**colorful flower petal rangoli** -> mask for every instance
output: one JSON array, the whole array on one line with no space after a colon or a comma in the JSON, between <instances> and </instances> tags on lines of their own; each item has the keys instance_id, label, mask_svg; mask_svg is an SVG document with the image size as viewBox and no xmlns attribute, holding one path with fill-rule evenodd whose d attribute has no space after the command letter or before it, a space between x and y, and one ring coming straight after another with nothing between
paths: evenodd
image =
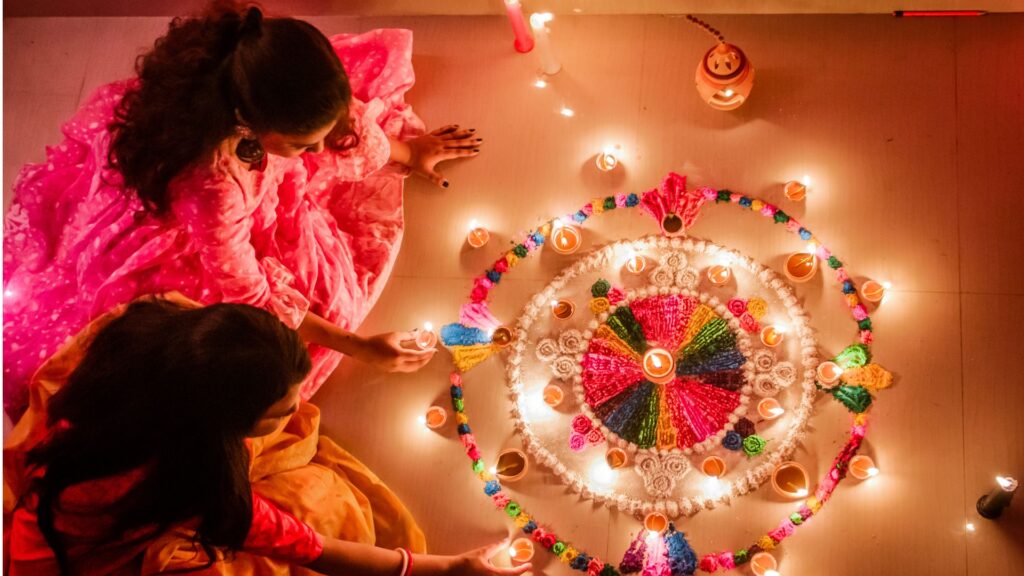
<instances>
[{"instance_id":1,"label":"colorful flower petal rangoli","mask_svg":"<svg viewBox=\"0 0 1024 576\"><path fill-rule=\"evenodd\" d=\"M459 436L486 493L524 532L579 571L610 576L620 572L555 536L551 525L525 511L487 470L469 423L461 375L508 346L504 360L516 429L533 459L581 496L637 516L657 511L674 520L716 507L759 488L779 463L791 459L819 397L830 395L855 415L850 435L829 470L798 511L767 531L751 546L697 556L682 533L670 525L659 538L634 541L619 567L625 572L667 559L674 575L733 568L749 560L756 551L773 548L818 511L841 480L866 431L866 414L876 393L892 384L892 375L871 360L872 323L843 265L810 231L773 205L743 195L706 188L687 190L685 178L671 173L660 187L640 196L622 194L599 199L530 233L476 281L458 322L445 327L441 334L455 361L451 390ZM822 356L810 319L789 283L773 270L729 248L687 235L687 230L711 204L731 204L763 215L815 247L815 257L833 271L857 327L855 341L839 352ZM502 324L489 311L487 302L505 274L523 258L541 248L555 226L579 226L596 213L638 206L657 221L661 234L611 243L580 257L531 298L515 321ZM838 382L818 383L817 366L829 359L842 370ZM719 468L717 490L709 491L700 470L709 455ZM553 386L563 388L565 400L555 409L545 403ZM714 266L730 268L728 279L712 282L706 272ZM553 303L574 303L569 313L554 314ZM760 402L774 411L765 417Z\"/></svg>"}]
</instances>

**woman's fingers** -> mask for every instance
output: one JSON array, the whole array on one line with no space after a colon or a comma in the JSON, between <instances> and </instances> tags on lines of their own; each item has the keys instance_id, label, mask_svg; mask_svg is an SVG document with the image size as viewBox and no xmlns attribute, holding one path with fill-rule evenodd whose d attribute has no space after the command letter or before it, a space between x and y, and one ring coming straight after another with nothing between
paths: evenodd
<instances>
[{"instance_id":1,"label":"woman's fingers","mask_svg":"<svg viewBox=\"0 0 1024 576\"><path fill-rule=\"evenodd\" d=\"M499 552L501 548L508 546L510 542L511 538L507 536L500 540L491 544L479 548L472 553L486 560L488 560Z\"/></svg>"},{"instance_id":2,"label":"woman's fingers","mask_svg":"<svg viewBox=\"0 0 1024 576\"><path fill-rule=\"evenodd\" d=\"M457 129L443 135L441 135L441 139L446 141L450 140L454 140L465 139L475 136L476 130L474 129Z\"/></svg>"},{"instance_id":3,"label":"woman's fingers","mask_svg":"<svg viewBox=\"0 0 1024 576\"><path fill-rule=\"evenodd\" d=\"M434 136L442 136L446 134L450 134L458 129L458 124L451 124L449 125L445 125L429 133Z\"/></svg>"},{"instance_id":4,"label":"woman's fingers","mask_svg":"<svg viewBox=\"0 0 1024 576\"><path fill-rule=\"evenodd\" d=\"M421 176L422 176L436 185L443 188L448 188L450 184L448 180L439 172L432 169L433 170L419 172Z\"/></svg>"},{"instance_id":5,"label":"woman's fingers","mask_svg":"<svg viewBox=\"0 0 1024 576\"><path fill-rule=\"evenodd\" d=\"M439 160L440 161L464 157L470 157L478 155L480 152L480 148L459 148L457 149L451 149L445 150L442 156Z\"/></svg>"},{"instance_id":6,"label":"woman's fingers","mask_svg":"<svg viewBox=\"0 0 1024 576\"><path fill-rule=\"evenodd\" d=\"M517 566L507 568L503 568L490 565L489 566L491 573L498 576L513 576L522 574L532 569L532 564L528 563Z\"/></svg>"},{"instance_id":7,"label":"woman's fingers","mask_svg":"<svg viewBox=\"0 0 1024 576\"><path fill-rule=\"evenodd\" d=\"M445 141L443 149L447 150L465 148L477 148L481 146L483 142L483 138L465 138L463 139Z\"/></svg>"},{"instance_id":8,"label":"woman's fingers","mask_svg":"<svg viewBox=\"0 0 1024 576\"><path fill-rule=\"evenodd\" d=\"M436 353L436 350L429 350L425 355L410 359L402 359L393 367L393 371L406 373L418 371L420 369L430 362Z\"/></svg>"}]
</instances>

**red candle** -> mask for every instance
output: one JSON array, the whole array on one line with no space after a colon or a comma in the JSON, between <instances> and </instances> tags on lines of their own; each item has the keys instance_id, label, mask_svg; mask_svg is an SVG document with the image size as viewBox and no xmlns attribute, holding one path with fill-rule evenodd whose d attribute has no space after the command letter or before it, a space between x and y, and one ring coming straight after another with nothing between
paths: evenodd
<instances>
[{"instance_id":1,"label":"red candle","mask_svg":"<svg viewBox=\"0 0 1024 576\"><path fill-rule=\"evenodd\" d=\"M534 40L526 26L521 5L519 0L505 0L505 5L508 17L515 37L514 46L517 52L524 53L530 52L534 46Z\"/></svg>"}]
</instances>

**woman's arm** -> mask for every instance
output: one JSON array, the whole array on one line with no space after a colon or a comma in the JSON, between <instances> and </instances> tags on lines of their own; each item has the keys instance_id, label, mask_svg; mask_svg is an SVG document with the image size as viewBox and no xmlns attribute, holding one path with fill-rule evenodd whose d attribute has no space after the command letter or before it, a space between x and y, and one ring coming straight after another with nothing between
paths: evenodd
<instances>
[{"instance_id":1,"label":"woman's arm","mask_svg":"<svg viewBox=\"0 0 1024 576\"><path fill-rule=\"evenodd\" d=\"M400 576L403 560L400 552L336 539L325 539L321 557L306 566L324 574L362 576ZM500 568L493 565L488 559L507 543L507 539L493 545L477 549L458 556L446 556L422 554L414 554L411 573L417 576L512 576L521 574L531 569L530 563L511 568Z\"/></svg>"},{"instance_id":2,"label":"woman's arm","mask_svg":"<svg viewBox=\"0 0 1024 576\"><path fill-rule=\"evenodd\" d=\"M364 338L342 328L311 312L307 312L298 328L298 333L305 341L315 343L338 351L388 371L405 372L413 372L418 370L431 360L437 349L424 350L405 348L402 343L412 341L416 338L415 332L394 332Z\"/></svg>"}]
</instances>

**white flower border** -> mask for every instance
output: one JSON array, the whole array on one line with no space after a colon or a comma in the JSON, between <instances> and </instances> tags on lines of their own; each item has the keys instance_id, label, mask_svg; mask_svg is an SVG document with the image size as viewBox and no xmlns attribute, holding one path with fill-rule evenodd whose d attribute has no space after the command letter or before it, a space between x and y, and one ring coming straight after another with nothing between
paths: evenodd
<instances>
[{"instance_id":1,"label":"white flower border","mask_svg":"<svg viewBox=\"0 0 1024 576\"><path fill-rule=\"evenodd\" d=\"M525 448L537 462L546 466L564 483L581 496L639 517L653 511L659 511L673 518L692 515L704 509L709 509L756 489L769 478L774 467L789 458L804 435L816 395L815 370L819 362L817 341L810 326L807 314L799 304L793 289L775 272L734 251L708 241L684 237L668 238L652 235L635 240L623 240L606 245L568 267L527 303L517 321L516 337L506 364L506 374L513 401L512 414L515 430L521 434ZM794 334L800 339L803 393L786 437L761 456L762 463L736 480L725 482L720 496L686 497L653 501L638 499L611 489L593 488L583 476L567 467L540 442L523 416L522 395L522 362L528 343L528 330L541 311L548 311L555 294L570 280L599 266L609 265L618 247L631 248L638 251L649 249L681 249L685 252L708 255L732 255L732 266L747 270L766 288L773 291L786 308ZM744 394L750 395L749 382L744 388Z\"/></svg>"}]
</instances>

